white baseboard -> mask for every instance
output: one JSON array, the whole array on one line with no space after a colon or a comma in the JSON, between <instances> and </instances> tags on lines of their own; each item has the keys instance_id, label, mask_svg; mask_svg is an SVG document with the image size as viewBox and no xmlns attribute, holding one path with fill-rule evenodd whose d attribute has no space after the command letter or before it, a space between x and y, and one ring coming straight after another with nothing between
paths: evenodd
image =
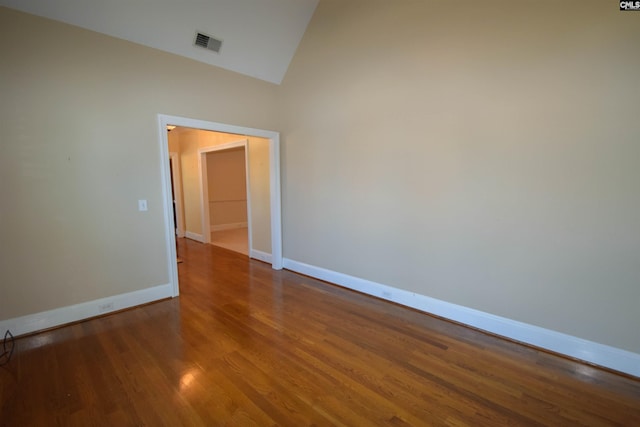
<instances>
[{"instance_id":1,"label":"white baseboard","mask_svg":"<svg viewBox=\"0 0 640 427\"><path fill-rule=\"evenodd\" d=\"M269 264L272 264L272 254L252 249L250 251L250 258L259 260Z\"/></svg>"},{"instance_id":2,"label":"white baseboard","mask_svg":"<svg viewBox=\"0 0 640 427\"><path fill-rule=\"evenodd\" d=\"M284 258L284 268L383 299L439 316L517 341L635 376L640 378L640 354L583 339L562 333L491 314L400 289Z\"/></svg>"},{"instance_id":3,"label":"white baseboard","mask_svg":"<svg viewBox=\"0 0 640 427\"><path fill-rule=\"evenodd\" d=\"M177 229L176 234L178 238L182 238L185 237L185 231L181 229Z\"/></svg>"},{"instance_id":4,"label":"white baseboard","mask_svg":"<svg viewBox=\"0 0 640 427\"><path fill-rule=\"evenodd\" d=\"M29 315L0 321L0 331L10 330L14 336L18 336L86 319L162 299L172 297L172 287L170 283L141 290L99 299Z\"/></svg>"},{"instance_id":5,"label":"white baseboard","mask_svg":"<svg viewBox=\"0 0 640 427\"><path fill-rule=\"evenodd\" d=\"M188 231L185 232L185 237L202 243L205 243L204 235L195 233Z\"/></svg>"},{"instance_id":6,"label":"white baseboard","mask_svg":"<svg viewBox=\"0 0 640 427\"><path fill-rule=\"evenodd\" d=\"M231 230L229 229L247 228L249 223L245 222L240 222L238 223L231 223L214 225L210 225L210 231L215 232L213 231Z\"/></svg>"}]
</instances>

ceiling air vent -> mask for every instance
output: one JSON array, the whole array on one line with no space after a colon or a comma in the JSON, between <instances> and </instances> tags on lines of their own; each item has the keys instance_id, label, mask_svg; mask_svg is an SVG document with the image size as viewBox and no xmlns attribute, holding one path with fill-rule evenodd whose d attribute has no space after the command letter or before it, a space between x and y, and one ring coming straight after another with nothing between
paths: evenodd
<instances>
[{"instance_id":1,"label":"ceiling air vent","mask_svg":"<svg viewBox=\"0 0 640 427\"><path fill-rule=\"evenodd\" d=\"M202 33L197 32L195 40L195 45L208 49L216 53L219 53L222 44L222 40L217 39Z\"/></svg>"}]
</instances>

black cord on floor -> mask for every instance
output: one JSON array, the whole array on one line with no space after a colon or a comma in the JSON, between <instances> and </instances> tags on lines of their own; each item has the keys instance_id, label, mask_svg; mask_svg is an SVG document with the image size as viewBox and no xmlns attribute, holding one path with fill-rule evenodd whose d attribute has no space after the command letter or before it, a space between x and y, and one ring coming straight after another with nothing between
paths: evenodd
<instances>
[{"instance_id":1,"label":"black cord on floor","mask_svg":"<svg viewBox=\"0 0 640 427\"><path fill-rule=\"evenodd\" d=\"M3 366L9 363L15 347L15 338L8 329L4 335L3 346L3 351L0 355L0 366ZM9 341L9 346L7 345ZM10 341L7 340L10 339Z\"/></svg>"}]
</instances>

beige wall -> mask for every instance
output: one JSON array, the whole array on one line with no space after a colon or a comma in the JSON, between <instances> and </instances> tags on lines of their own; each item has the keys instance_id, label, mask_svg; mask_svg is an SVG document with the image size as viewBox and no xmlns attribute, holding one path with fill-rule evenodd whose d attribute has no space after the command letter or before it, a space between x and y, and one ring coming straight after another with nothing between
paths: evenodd
<instances>
[{"instance_id":1,"label":"beige wall","mask_svg":"<svg viewBox=\"0 0 640 427\"><path fill-rule=\"evenodd\" d=\"M263 129L276 129L274 105L277 86L176 56L60 23L0 8L0 125L2 129L0 164L0 267L1 274L0 320L7 319L169 283L162 206L161 172L157 117L160 113ZM137 199L148 199L149 212L137 212Z\"/></svg>"},{"instance_id":2,"label":"beige wall","mask_svg":"<svg viewBox=\"0 0 640 427\"><path fill-rule=\"evenodd\" d=\"M202 235L201 199L200 195L201 179L199 174L198 157L198 149L200 146L200 141L203 137L204 132L196 129L184 129L178 128L171 132L176 132L181 155L181 164L184 208L185 216L185 232Z\"/></svg>"},{"instance_id":3,"label":"beige wall","mask_svg":"<svg viewBox=\"0 0 640 427\"><path fill-rule=\"evenodd\" d=\"M210 222L210 226L216 226L243 223L247 223L247 205L245 151L243 147L207 153L208 191Z\"/></svg>"},{"instance_id":4,"label":"beige wall","mask_svg":"<svg viewBox=\"0 0 640 427\"><path fill-rule=\"evenodd\" d=\"M640 35L638 16L618 11L617 3L602 1L454 1L321 0L282 86L283 106L283 221L285 257L502 316L640 353L640 285L640 190L640 126L637 118L640 99L638 42Z\"/></svg>"},{"instance_id":5,"label":"beige wall","mask_svg":"<svg viewBox=\"0 0 640 427\"><path fill-rule=\"evenodd\" d=\"M180 146L180 140L179 135L180 131L179 127L172 130L174 131L170 131L167 133L168 139L168 146L169 152L174 152L179 154L181 149Z\"/></svg>"}]
</instances>

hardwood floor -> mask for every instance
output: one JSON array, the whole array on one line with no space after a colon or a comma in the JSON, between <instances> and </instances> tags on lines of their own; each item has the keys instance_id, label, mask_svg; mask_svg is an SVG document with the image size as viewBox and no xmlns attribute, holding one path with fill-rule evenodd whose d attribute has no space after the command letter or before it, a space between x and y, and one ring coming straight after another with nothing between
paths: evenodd
<instances>
[{"instance_id":1,"label":"hardwood floor","mask_svg":"<svg viewBox=\"0 0 640 427\"><path fill-rule=\"evenodd\" d=\"M18 339L11 363L0 369L0 426L219 426L391 425L503 426L640 425L640 381L618 375L496 338L437 318L286 271L272 271L269 266L230 251L181 239L180 252L184 262L179 266L181 297Z\"/></svg>"}]
</instances>

